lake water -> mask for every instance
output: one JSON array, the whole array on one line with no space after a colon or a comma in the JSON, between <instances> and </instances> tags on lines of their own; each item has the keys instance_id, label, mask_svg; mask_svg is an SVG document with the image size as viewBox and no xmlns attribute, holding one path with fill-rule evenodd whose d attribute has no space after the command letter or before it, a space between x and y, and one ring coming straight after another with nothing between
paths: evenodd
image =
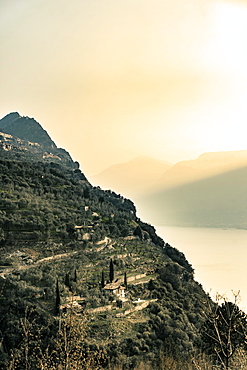
<instances>
[{"instance_id":1,"label":"lake water","mask_svg":"<svg viewBox=\"0 0 247 370\"><path fill-rule=\"evenodd\" d=\"M225 294L229 300L233 300L233 296L232 291L236 292L240 291L241 300L239 304L240 308L247 312L247 230L233 229L201 228L176 227L164 226L155 226L157 234L172 246L183 252L189 262L193 267L195 271L195 280L202 284L205 291L215 298L216 293Z\"/></svg>"}]
</instances>

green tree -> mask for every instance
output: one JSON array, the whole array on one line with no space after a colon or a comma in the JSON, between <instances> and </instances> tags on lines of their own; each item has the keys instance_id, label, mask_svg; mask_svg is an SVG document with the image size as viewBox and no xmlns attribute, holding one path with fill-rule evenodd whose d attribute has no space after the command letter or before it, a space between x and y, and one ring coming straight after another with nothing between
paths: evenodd
<instances>
[{"instance_id":1,"label":"green tree","mask_svg":"<svg viewBox=\"0 0 247 370\"><path fill-rule=\"evenodd\" d=\"M125 271L124 276L124 285L127 289L127 275Z\"/></svg>"},{"instance_id":2,"label":"green tree","mask_svg":"<svg viewBox=\"0 0 247 370\"><path fill-rule=\"evenodd\" d=\"M59 315L60 313L60 306L61 302L60 293L58 281L57 279L56 284L56 294L55 309L55 315Z\"/></svg>"},{"instance_id":3,"label":"green tree","mask_svg":"<svg viewBox=\"0 0 247 370\"><path fill-rule=\"evenodd\" d=\"M66 273L65 277L65 281L64 282L67 287L70 288L70 284L71 286L70 281L70 277L69 273Z\"/></svg>"},{"instance_id":4,"label":"green tree","mask_svg":"<svg viewBox=\"0 0 247 370\"><path fill-rule=\"evenodd\" d=\"M136 236L138 236L142 241L143 239L143 232L140 226L138 225L134 231L133 235Z\"/></svg>"},{"instance_id":5,"label":"green tree","mask_svg":"<svg viewBox=\"0 0 247 370\"><path fill-rule=\"evenodd\" d=\"M110 261L110 268L109 277L111 284L113 282L114 278L114 267L112 259Z\"/></svg>"},{"instance_id":6,"label":"green tree","mask_svg":"<svg viewBox=\"0 0 247 370\"><path fill-rule=\"evenodd\" d=\"M105 281L104 272L102 269L101 283L101 287L104 288L105 284Z\"/></svg>"},{"instance_id":7,"label":"green tree","mask_svg":"<svg viewBox=\"0 0 247 370\"><path fill-rule=\"evenodd\" d=\"M1 227L0 230L0 242L4 240L4 231Z\"/></svg>"},{"instance_id":8,"label":"green tree","mask_svg":"<svg viewBox=\"0 0 247 370\"><path fill-rule=\"evenodd\" d=\"M77 271L75 268L74 275L74 282L77 283Z\"/></svg>"}]
</instances>

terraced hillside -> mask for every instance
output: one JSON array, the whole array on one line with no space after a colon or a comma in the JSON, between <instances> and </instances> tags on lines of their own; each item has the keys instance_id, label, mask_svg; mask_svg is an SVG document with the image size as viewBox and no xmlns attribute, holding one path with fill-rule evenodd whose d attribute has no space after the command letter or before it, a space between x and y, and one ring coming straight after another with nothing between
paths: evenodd
<instances>
[{"instance_id":1,"label":"terraced hillside","mask_svg":"<svg viewBox=\"0 0 247 370\"><path fill-rule=\"evenodd\" d=\"M194 355L200 342L200 329L205 319L206 302L210 300L201 287L193 278L193 269L181 252L164 242L156 233L154 227L139 219L132 201L114 193L91 186L77 164L68 166L67 161L38 160L28 146L23 150L15 146L7 147L1 146L0 151L0 251L0 367L4 369L97 369L108 368L119 363L126 369L133 368L143 361L160 370L161 359L166 356L177 361L185 360Z\"/></svg>"}]
</instances>

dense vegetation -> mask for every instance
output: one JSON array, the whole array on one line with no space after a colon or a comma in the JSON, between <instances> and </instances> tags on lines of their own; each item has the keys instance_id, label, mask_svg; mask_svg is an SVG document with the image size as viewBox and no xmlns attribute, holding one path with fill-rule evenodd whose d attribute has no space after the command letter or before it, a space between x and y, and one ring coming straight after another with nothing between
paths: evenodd
<instances>
[{"instance_id":1,"label":"dense vegetation","mask_svg":"<svg viewBox=\"0 0 247 370\"><path fill-rule=\"evenodd\" d=\"M0 150L0 246L1 250L0 271L0 368L7 369L156 369L209 369L210 359L218 366L226 366L214 352L215 340L209 341L205 333L210 333L210 339L215 338L213 330L221 313L217 304L213 303L193 277L193 269L183 254L158 237L153 227L137 218L134 204L120 195L90 185L77 164L70 166L51 161L40 160L25 151L23 156L18 148L10 151ZM234 363L240 350L245 351L246 316L233 304L232 317L241 316L241 332L231 337L231 346L236 345L228 360L227 367ZM112 290L110 282L124 292L118 295ZM203 353L210 358L205 360Z\"/></svg>"},{"instance_id":2,"label":"dense vegetation","mask_svg":"<svg viewBox=\"0 0 247 370\"><path fill-rule=\"evenodd\" d=\"M85 227L94 226L91 238L96 241L108 234L127 236L135 226L135 209L132 202L110 192L105 193L99 189L93 189L87 182L84 176L79 169L73 171L53 163L47 164L40 162L24 162L0 160L1 181L0 208L1 215L0 224L2 239L6 241L29 238L37 240L47 239L51 235L52 239L72 239L76 232L75 226L87 223Z\"/></svg>"}]
</instances>

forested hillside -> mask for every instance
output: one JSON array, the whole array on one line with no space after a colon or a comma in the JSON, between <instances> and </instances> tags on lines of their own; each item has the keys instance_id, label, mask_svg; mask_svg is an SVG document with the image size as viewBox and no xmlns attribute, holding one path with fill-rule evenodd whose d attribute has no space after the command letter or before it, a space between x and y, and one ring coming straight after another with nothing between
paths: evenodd
<instances>
[{"instance_id":1,"label":"forested hillside","mask_svg":"<svg viewBox=\"0 0 247 370\"><path fill-rule=\"evenodd\" d=\"M39 156L26 146L17 145L16 137L7 138L12 142L6 147L6 133L2 133L0 151L0 246L1 250L0 271L0 369L135 369L143 363L151 369L167 369L170 362L172 369L198 369L199 359L198 354L203 348L201 334L206 332L205 326L210 312L216 312L216 306L193 277L193 269L183 254L163 241L156 233L154 227L138 219L133 202L111 191L105 191L91 185L76 163ZM206 352L213 354L209 345ZM217 355L215 361L219 363Z\"/></svg>"}]
</instances>

